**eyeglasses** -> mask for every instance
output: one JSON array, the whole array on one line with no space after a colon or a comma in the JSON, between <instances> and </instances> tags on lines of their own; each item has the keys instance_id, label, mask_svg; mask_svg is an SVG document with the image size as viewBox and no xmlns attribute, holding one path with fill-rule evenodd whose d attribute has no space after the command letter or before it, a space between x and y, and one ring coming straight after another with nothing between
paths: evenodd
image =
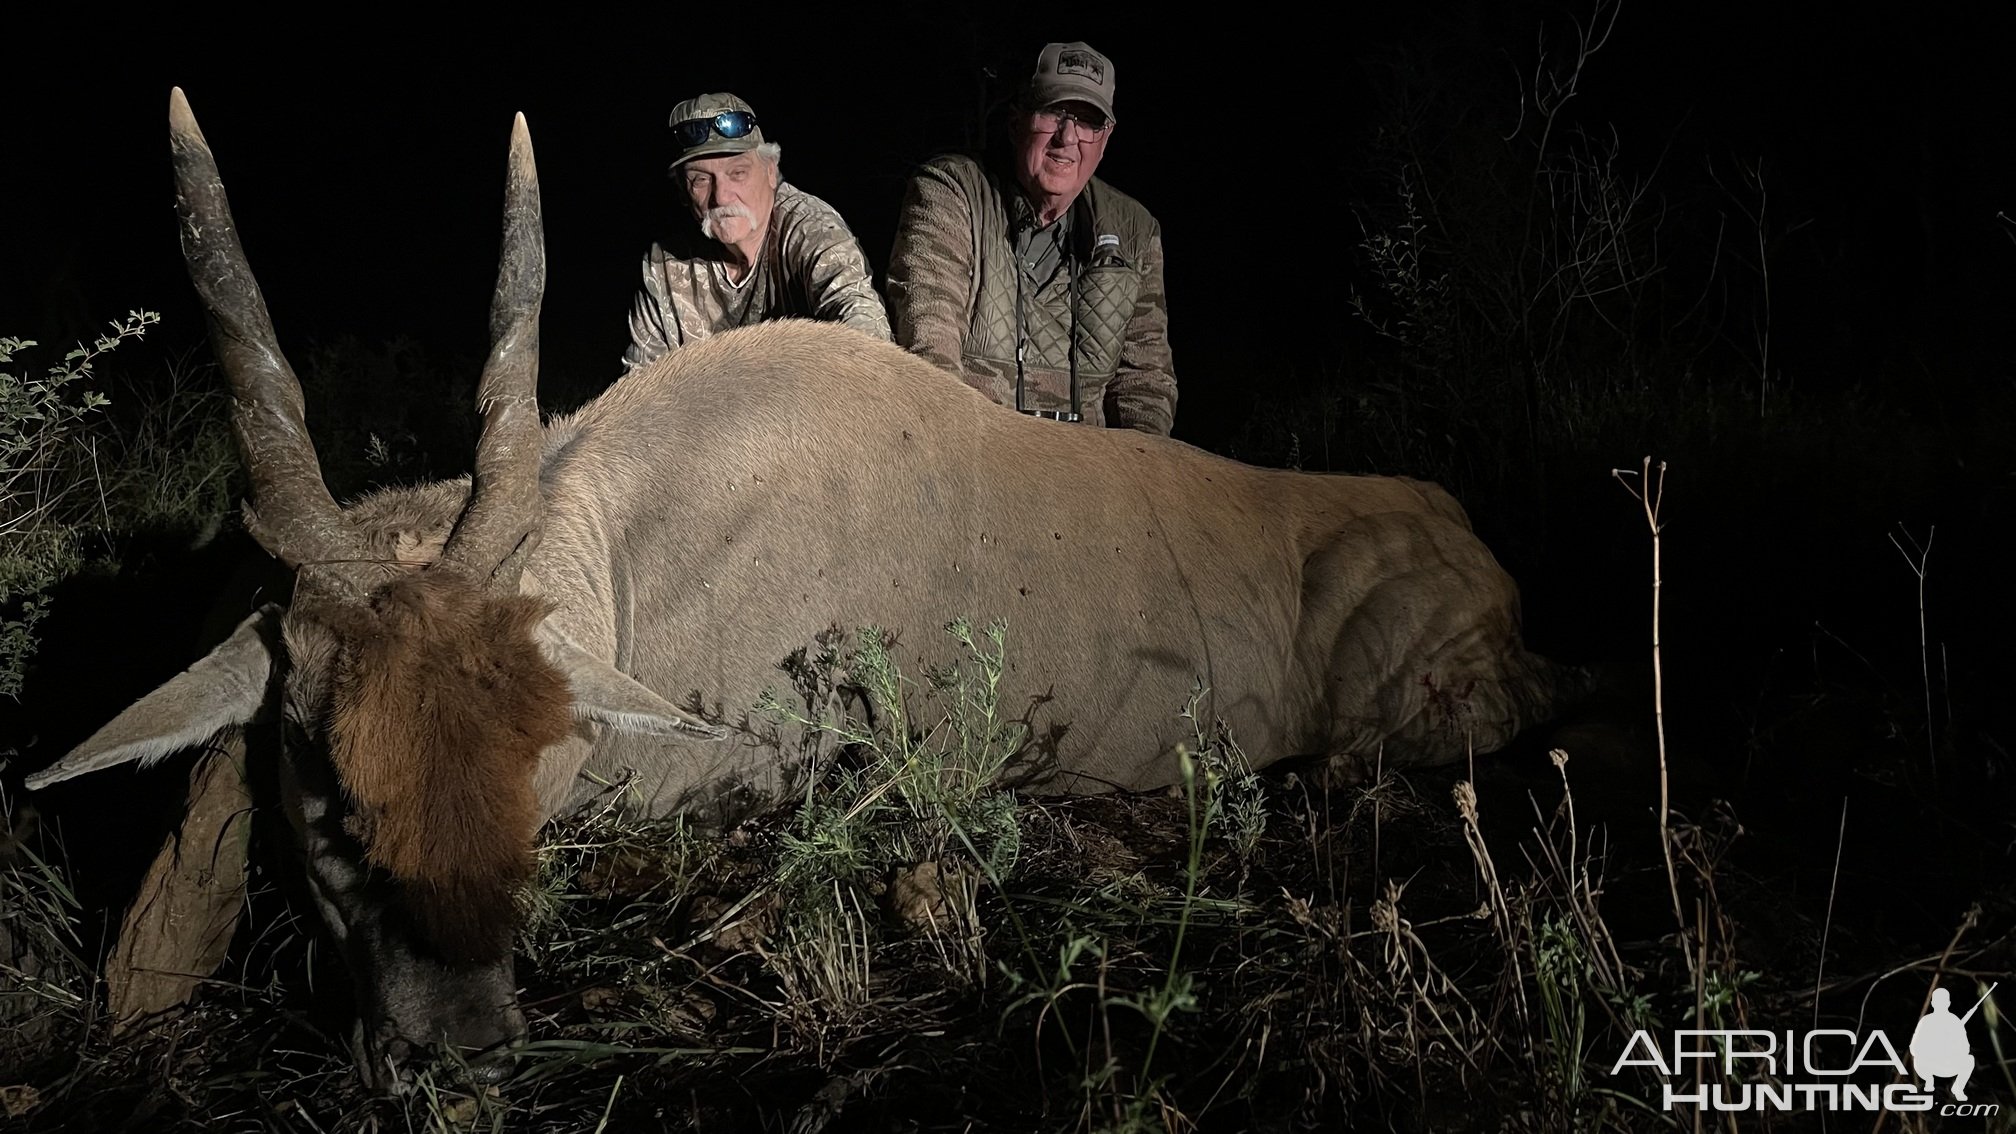
<instances>
[{"instance_id":1,"label":"eyeglasses","mask_svg":"<svg viewBox=\"0 0 2016 1134\"><path fill-rule=\"evenodd\" d=\"M698 146L707 141L711 133L730 140L743 138L753 131L757 124L755 114L747 111L726 111L707 118L699 118L680 122L673 128L684 149L689 149Z\"/></svg>"},{"instance_id":2,"label":"eyeglasses","mask_svg":"<svg viewBox=\"0 0 2016 1134\"><path fill-rule=\"evenodd\" d=\"M1058 131L1067 123L1075 123L1081 135L1097 138L1102 136L1113 126L1113 120L1095 107L1061 109L1053 108L1038 109L1031 113L1032 124L1038 132L1047 133Z\"/></svg>"}]
</instances>

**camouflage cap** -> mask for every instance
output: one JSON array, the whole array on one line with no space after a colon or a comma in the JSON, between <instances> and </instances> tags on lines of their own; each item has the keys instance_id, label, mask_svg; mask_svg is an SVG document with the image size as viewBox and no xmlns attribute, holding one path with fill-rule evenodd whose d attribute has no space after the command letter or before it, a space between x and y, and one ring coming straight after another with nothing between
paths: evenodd
<instances>
[{"instance_id":1,"label":"camouflage cap","mask_svg":"<svg viewBox=\"0 0 2016 1134\"><path fill-rule=\"evenodd\" d=\"M1040 53L1036 69L1030 81L1027 94L1030 105L1039 107L1070 100L1082 101L1098 108L1110 118L1114 116L1114 69L1108 58L1085 43L1076 41L1068 43L1050 43Z\"/></svg>"},{"instance_id":2,"label":"camouflage cap","mask_svg":"<svg viewBox=\"0 0 2016 1134\"><path fill-rule=\"evenodd\" d=\"M670 167L675 170L684 163L700 158L741 153L753 150L764 141L760 128L754 125L755 113L750 105L735 95L723 92L704 94L681 102L672 109L668 124L674 131L674 143L681 149ZM749 120L748 132L738 137L726 137L711 121L721 115L732 112L746 114ZM678 129L683 123L710 122L704 135L690 143Z\"/></svg>"}]
</instances>

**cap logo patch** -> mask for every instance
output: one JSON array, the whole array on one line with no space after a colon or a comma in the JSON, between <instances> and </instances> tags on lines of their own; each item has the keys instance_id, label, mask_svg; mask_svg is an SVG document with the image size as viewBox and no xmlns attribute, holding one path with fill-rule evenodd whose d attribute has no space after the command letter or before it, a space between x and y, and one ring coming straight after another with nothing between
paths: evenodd
<instances>
[{"instance_id":1,"label":"cap logo patch","mask_svg":"<svg viewBox=\"0 0 2016 1134\"><path fill-rule=\"evenodd\" d=\"M1105 85L1105 70L1102 60L1092 54L1081 51L1065 51L1060 54L1056 69L1059 75L1077 75L1086 77L1096 84Z\"/></svg>"}]
</instances>

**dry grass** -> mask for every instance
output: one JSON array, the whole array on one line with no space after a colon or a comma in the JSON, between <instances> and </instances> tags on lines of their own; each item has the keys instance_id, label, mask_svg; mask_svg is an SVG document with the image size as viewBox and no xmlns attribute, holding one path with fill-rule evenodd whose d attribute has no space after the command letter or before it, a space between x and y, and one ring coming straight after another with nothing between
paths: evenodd
<instances>
[{"instance_id":1,"label":"dry grass","mask_svg":"<svg viewBox=\"0 0 2016 1134\"><path fill-rule=\"evenodd\" d=\"M403 1098L367 1099L350 1081L337 1043L282 965L307 961L299 927L282 930L269 981L219 985L195 1012L141 1037L111 1042L87 1016L68 1032L70 1071L28 1068L24 1129L273 1130L401 1129L552 1130L849 1128L1052 1130L1300 1129L1349 1121L1420 1130L1674 1128L1655 1107L1659 1082L1638 1071L1612 1080L1608 1065L1633 1027L1674 1025L1699 992L1659 936L1616 929L1606 908L1606 853L1577 822L1564 758L1559 802L1509 845L1470 782L1419 777L1332 799L1272 780L1261 833L1247 843L1201 793L1021 805L1023 854L1015 874L971 899L992 974L982 985L947 936L969 928L907 925L839 882L830 905L796 910L773 889L792 815L711 837L609 811L548 832L542 910L523 942L520 966L536 1036L501 1089L471 1090L448 1063L427 1070ZM1759 992L1796 1004L1795 990L1728 980L1714 1009L1725 1022L1756 1018ZM1372 806L1380 794L1404 800L1436 779L1453 805ZM1331 877L1338 863L1365 862L1376 837L1387 869ZM1713 848L1702 839L1684 861L1713 875ZM1638 864L1636 880L1657 888L1657 859ZM1700 900L1726 928L1713 888ZM1728 972L1734 955L1714 954L1710 971Z\"/></svg>"},{"instance_id":2,"label":"dry grass","mask_svg":"<svg viewBox=\"0 0 2016 1134\"><path fill-rule=\"evenodd\" d=\"M357 1090L341 1055L329 959L269 891L260 893L232 969L189 1015L117 1041L89 1013L88 967L59 1027L61 1056L0 1074L0 1097L22 1130L886 1130L1202 1131L1366 1128L1435 1131L1685 1129L1693 1116L1659 1109L1661 1079L1641 1068L1610 1074L1630 1032L1690 1026L1802 1026L1814 1011L1885 988L1880 970L1837 979L1817 994L1804 969L1746 967L1742 929L1770 901L1735 863L1736 824L1721 812L1696 825L1677 807L1665 836L1641 809L1578 798L1570 753L1380 779L1362 788L1325 794L1294 773L1253 776L1231 735L1193 715L1184 784L1165 793L1037 803L948 790L947 762L972 755L945 717L1002 656L968 631L978 656L963 678L924 685L903 735L829 719L856 743L791 809L726 832L695 832L679 819L637 819L614 784L604 807L548 828L518 956L532 1035L507 1083L477 1090L450 1061L425 1069L402 1096L372 1099ZM1969 924L1921 969L1959 975L2008 962L2008 904ZM52 909L60 872L15 866L7 884ZM1803 1129L1795 1117L1750 1115L1741 1128ZM1800 923L1801 956L1818 956L1819 926ZM1012 820L1013 855L999 853L1002 821ZM1673 900L1695 916L1676 938ZM1905 1115L1889 1129L1931 1129Z\"/></svg>"}]
</instances>

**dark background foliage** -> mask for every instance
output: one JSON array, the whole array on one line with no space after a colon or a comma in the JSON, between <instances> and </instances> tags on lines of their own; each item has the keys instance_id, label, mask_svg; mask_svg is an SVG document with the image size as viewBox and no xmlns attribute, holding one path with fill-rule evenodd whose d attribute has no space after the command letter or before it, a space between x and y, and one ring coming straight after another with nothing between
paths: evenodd
<instances>
[{"instance_id":1,"label":"dark background foliage","mask_svg":"<svg viewBox=\"0 0 2016 1134\"><path fill-rule=\"evenodd\" d=\"M1088 6L1050 13L921 5L754 15L734 9L591 17L553 10L468 24L359 16L282 27L220 18L67 19L21 41L7 68L7 169L0 200L10 221L0 314L53 340L136 305L164 310L163 339L201 334L176 250L164 125L167 89L182 85L212 140L283 341L405 334L452 357L480 356L496 238L504 148L514 111L527 114L539 156L551 267L544 331L547 390L556 404L579 402L615 376L637 260L656 231L687 222L665 176L668 106L693 91L730 88L750 99L785 152L785 176L838 207L881 268L908 164L983 137L988 114L1050 38L1086 38L1116 60L1120 124L1101 174L1151 205L1165 226L1175 347L1186 400L1177 430L1208 445L1258 384L1349 364L1361 333L1345 315L1361 206L1386 196L1373 156L1381 138L1408 127L1458 165L1478 162L1515 120L1541 45L1560 61L1582 5L1526 0L1514 3L1368 5L1327 12L1255 4L1190 20L1150 9ZM1658 174L1669 207L1713 224L1709 167L1763 159L1776 217L1806 226L1783 246L1775 315L1786 373L1801 389L1847 385L1897 353L1976 351L2008 305L2011 247L1995 222L2013 181L2005 32L1982 5L1846 5L1626 4L1607 47L1591 59L1565 124L1619 134L1625 171ZM1671 254L1687 271L1708 242L1693 231Z\"/></svg>"}]
</instances>

